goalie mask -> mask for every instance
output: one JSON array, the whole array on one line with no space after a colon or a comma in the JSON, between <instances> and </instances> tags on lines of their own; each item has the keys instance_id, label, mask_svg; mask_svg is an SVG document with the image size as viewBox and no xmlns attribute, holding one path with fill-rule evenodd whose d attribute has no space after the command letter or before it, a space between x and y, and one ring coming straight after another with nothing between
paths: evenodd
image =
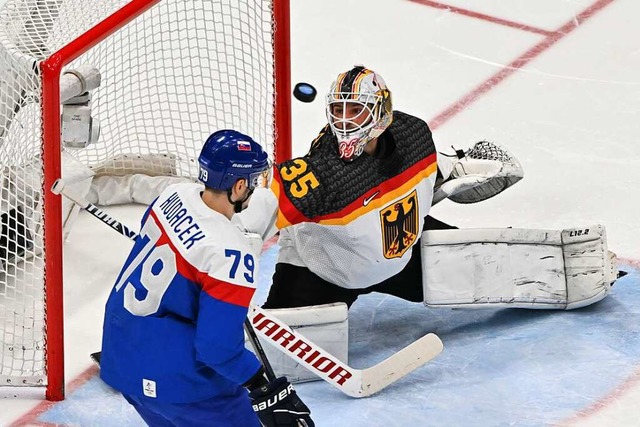
<instances>
[{"instance_id":1,"label":"goalie mask","mask_svg":"<svg viewBox=\"0 0 640 427\"><path fill-rule=\"evenodd\" d=\"M391 94L381 76L363 66L356 66L352 69L340 74L332 85L326 99L326 112L328 121L333 133L337 138L340 157L346 161L351 161L362 154L367 143L382 134L392 121L392 107Z\"/></svg>"},{"instance_id":2,"label":"goalie mask","mask_svg":"<svg viewBox=\"0 0 640 427\"><path fill-rule=\"evenodd\" d=\"M269 174L270 162L267 155L262 146L248 136L233 130L220 130L210 135L206 141L198 158L199 166L199 179L207 187L212 189L226 191L230 203L234 204L237 213L242 209L242 204L248 199L255 188L259 186L267 186L266 180ZM240 179L246 179L249 192L243 200L235 201L231 200L232 187Z\"/></svg>"}]
</instances>

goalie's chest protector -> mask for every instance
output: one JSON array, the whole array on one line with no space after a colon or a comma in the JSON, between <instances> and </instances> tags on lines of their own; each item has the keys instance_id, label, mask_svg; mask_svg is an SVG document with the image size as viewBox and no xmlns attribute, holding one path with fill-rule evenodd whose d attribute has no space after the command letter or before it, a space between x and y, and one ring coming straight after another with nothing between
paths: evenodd
<instances>
[{"instance_id":1,"label":"goalie's chest protector","mask_svg":"<svg viewBox=\"0 0 640 427\"><path fill-rule=\"evenodd\" d=\"M394 120L383 136L387 140L379 143L395 145L393 152L389 155L379 158L364 154L349 163L339 158L335 137L325 128L314 142L308 155L279 164L272 187L279 199L278 226L281 230L279 261L304 266L331 283L348 288L363 288L378 283L402 270L411 256L411 249L418 239L432 200L437 167L435 146L428 125L418 118L399 112L394 112Z\"/></svg>"}]
</instances>

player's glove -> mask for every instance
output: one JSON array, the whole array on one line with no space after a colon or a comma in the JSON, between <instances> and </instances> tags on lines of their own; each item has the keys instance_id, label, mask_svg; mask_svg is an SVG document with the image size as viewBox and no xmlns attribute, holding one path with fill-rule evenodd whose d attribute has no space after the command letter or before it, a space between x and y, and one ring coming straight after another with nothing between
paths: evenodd
<instances>
[{"instance_id":1,"label":"player's glove","mask_svg":"<svg viewBox=\"0 0 640 427\"><path fill-rule=\"evenodd\" d=\"M298 396L293 387L285 377L280 377L259 388L252 390L249 394L253 408L263 425L267 427L314 427L315 425L310 416L310 410L302 401Z\"/></svg>"}]
</instances>

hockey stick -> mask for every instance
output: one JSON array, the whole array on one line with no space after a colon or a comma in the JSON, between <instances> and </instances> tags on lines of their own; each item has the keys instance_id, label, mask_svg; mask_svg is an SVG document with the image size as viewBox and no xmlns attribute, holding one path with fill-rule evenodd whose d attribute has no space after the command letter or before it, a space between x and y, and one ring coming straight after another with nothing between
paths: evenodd
<instances>
[{"instance_id":1,"label":"hockey stick","mask_svg":"<svg viewBox=\"0 0 640 427\"><path fill-rule=\"evenodd\" d=\"M287 325L266 311L256 306L251 306L248 316L257 333L278 349L347 395L357 398L371 396L436 357L444 349L441 341L435 334L429 333L383 361L371 367L363 369L356 369L344 363L328 352L293 330Z\"/></svg>"},{"instance_id":2,"label":"hockey stick","mask_svg":"<svg viewBox=\"0 0 640 427\"><path fill-rule=\"evenodd\" d=\"M114 219L105 212L81 196L75 193L67 187L62 179L58 179L54 183L51 190L54 194L62 194L95 217L119 233L134 241L138 234L120 222Z\"/></svg>"},{"instance_id":3,"label":"hockey stick","mask_svg":"<svg viewBox=\"0 0 640 427\"><path fill-rule=\"evenodd\" d=\"M271 381L275 380L277 378L275 373L258 338L252 325L248 317L245 321L245 330L248 336L255 353L261 361L266 375L268 380Z\"/></svg>"},{"instance_id":4,"label":"hockey stick","mask_svg":"<svg viewBox=\"0 0 640 427\"><path fill-rule=\"evenodd\" d=\"M365 369L355 369L344 363L328 352L293 330L270 313L252 305L249 310L247 322L251 324L256 332L283 353L347 395L358 398L371 396L436 357L443 349L443 344L435 334L429 333L378 364ZM136 234L82 197L65 188L63 181L58 179L52 188L52 192L64 195L110 227L129 238L134 239ZM265 361L266 356L259 342L256 339L258 356ZM273 372L269 364L265 364L265 373L269 368ZM256 334L248 333L250 339Z\"/></svg>"}]
</instances>

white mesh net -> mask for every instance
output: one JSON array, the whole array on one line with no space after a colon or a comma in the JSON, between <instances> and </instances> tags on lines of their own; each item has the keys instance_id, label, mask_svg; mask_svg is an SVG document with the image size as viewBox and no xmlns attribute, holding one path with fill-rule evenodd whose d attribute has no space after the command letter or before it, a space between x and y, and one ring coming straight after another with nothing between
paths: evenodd
<instances>
[{"instance_id":1,"label":"white mesh net","mask_svg":"<svg viewBox=\"0 0 640 427\"><path fill-rule=\"evenodd\" d=\"M91 116L100 122L101 133L98 142L83 149L67 150L74 157L100 174L126 175L138 169L150 175L175 175L194 179L197 175L197 155L207 136L217 129L231 128L250 135L273 154L273 87L274 83L272 2L252 0L163 0L82 55L64 69L69 70L86 65L97 68L101 76L101 85L91 93ZM42 138L40 63L129 2L110 0L8 0L0 10L0 144L2 237L0 243L0 385L35 385L46 383L44 332L46 328L42 236L47 223L42 213L41 192L44 171L41 160Z\"/></svg>"}]
</instances>

